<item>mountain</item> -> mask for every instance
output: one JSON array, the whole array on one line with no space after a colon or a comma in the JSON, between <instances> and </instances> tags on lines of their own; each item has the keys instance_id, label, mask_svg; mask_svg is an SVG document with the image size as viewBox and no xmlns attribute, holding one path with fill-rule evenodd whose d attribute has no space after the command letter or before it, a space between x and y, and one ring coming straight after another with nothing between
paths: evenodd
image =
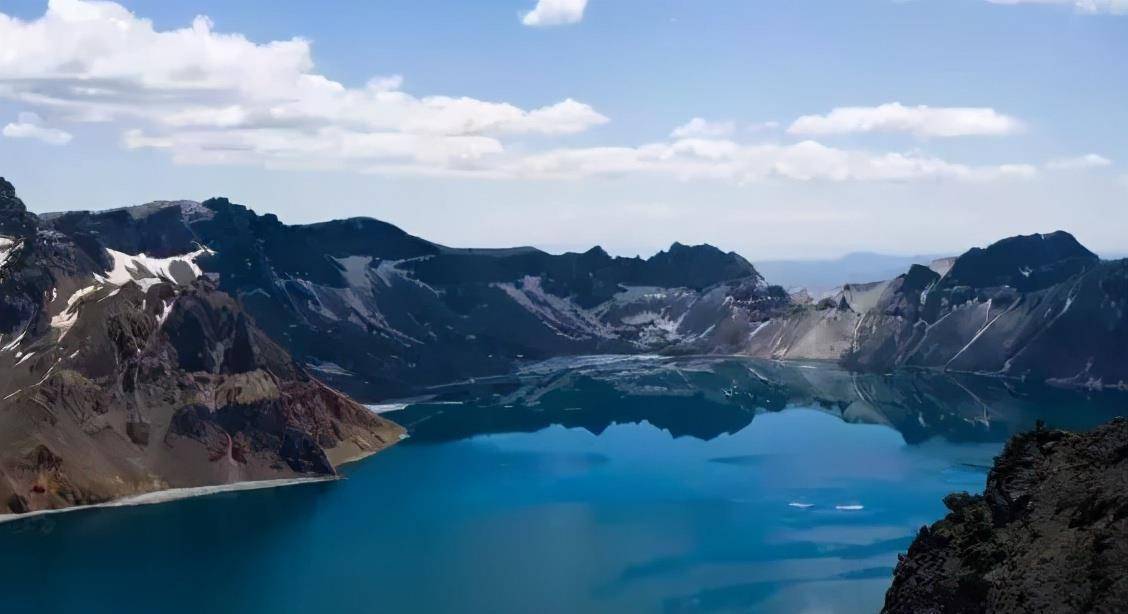
<instances>
[{"instance_id":1,"label":"mountain","mask_svg":"<svg viewBox=\"0 0 1128 614\"><path fill-rule=\"evenodd\" d=\"M1128 610L1128 460L1128 420L1121 417L1087 434L1039 429L1012 438L990 472L984 495L952 494L944 499L950 513L943 519L920 532L898 565L882 611L890 613L943 612L1122 612Z\"/></svg>"},{"instance_id":2,"label":"mountain","mask_svg":"<svg viewBox=\"0 0 1128 614\"><path fill-rule=\"evenodd\" d=\"M550 254L530 247L466 250L433 243L378 220L358 218L292 226L221 197L203 202L164 201L118 210L48 214L38 222L45 228L123 253L162 259L194 254L192 262L219 290L233 297L262 331L307 369L346 392L368 400L417 394L431 385L507 373L527 362L561 356L589 354L740 354L773 359L834 360L855 371L885 372L902 366L983 373L1077 386L1115 387L1128 385L1128 361L1123 355L1128 329L1124 314L1128 269L1124 261L1102 261L1065 232L1010 238L957 256L914 265L888 280L848 284L816 303L796 300L741 256L706 245L675 245L647 259L613 257L597 246L583 253Z\"/></svg>"},{"instance_id":3,"label":"mountain","mask_svg":"<svg viewBox=\"0 0 1128 614\"><path fill-rule=\"evenodd\" d=\"M750 339L743 353L782 359L810 358L835 359L854 370L885 371L904 366L981 373L1087 387L1128 387L1128 359L1122 349L1128 345L1128 261L1102 261L1064 231L1049 234L1011 237L983 249L972 249L957 258L943 275L917 264L891 281L847 286L832 299L767 321Z\"/></svg>"},{"instance_id":4,"label":"mountain","mask_svg":"<svg viewBox=\"0 0 1128 614\"><path fill-rule=\"evenodd\" d=\"M548 254L534 248L462 249L436 244L375 219L357 218L294 226L221 198L204 201L163 201L117 210L31 215L6 181L0 181L0 436L0 501L20 511L99 501L161 488L333 473L339 462L390 445L402 432L333 389L370 400L418 394L441 384L503 375L536 360L587 354L736 354L773 359L817 359L837 362L855 372L885 373L901 367L978 373L1089 388L1128 387L1128 318L1128 261L1102 261L1065 232L1014 237L880 281L850 284L814 303L796 301L736 253L678 243L648 259L613 257L597 246L583 253Z\"/></svg>"},{"instance_id":5,"label":"mountain","mask_svg":"<svg viewBox=\"0 0 1128 614\"><path fill-rule=\"evenodd\" d=\"M17 513L96 503L157 490L215 485L254 480L334 475L337 464L378 450L397 441L402 430L320 382L258 328L239 302L204 277L196 261L211 254L207 248L190 244L160 220L167 206L111 213L93 224L57 225L28 213L9 182L0 179L0 511ZM106 246L111 239L114 245L131 248L133 256Z\"/></svg>"},{"instance_id":6,"label":"mountain","mask_svg":"<svg viewBox=\"0 0 1128 614\"><path fill-rule=\"evenodd\" d=\"M781 288L768 286L754 267L740 256L708 246L675 245L649 259L612 257L598 246L583 253L550 254L534 249L457 249L435 244L374 219L358 218L305 225L285 225L271 214L261 215L223 198L202 202L160 202L124 210L51 214L46 223L59 232L89 236L117 251L164 256L189 253L205 245L208 251L194 261L222 290L234 295L264 331L310 368L347 391L370 399L410 394L425 386L461 379L509 372L518 362L573 354L707 351L739 346L750 325L790 303Z\"/></svg>"}]
</instances>

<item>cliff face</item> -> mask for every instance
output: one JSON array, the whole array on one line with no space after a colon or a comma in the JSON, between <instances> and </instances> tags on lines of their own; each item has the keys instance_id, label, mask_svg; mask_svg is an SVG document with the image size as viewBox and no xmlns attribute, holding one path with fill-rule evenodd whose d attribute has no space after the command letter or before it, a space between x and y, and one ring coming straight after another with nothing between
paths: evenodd
<instances>
[{"instance_id":1,"label":"cliff face","mask_svg":"<svg viewBox=\"0 0 1128 614\"><path fill-rule=\"evenodd\" d=\"M155 490L277 478L333 475L337 463L377 450L396 441L402 430L321 383L262 333L235 300L202 277L196 260L209 252L197 246L189 252L169 251L167 257L132 255L106 248L96 232L54 230L26 211L6 182L0 182L0 242L0 480L0 513L15 513L95 503Z\"/></svg>"},{"instance_id":2,"label":"cliff face","mask_svg":"<svg viewBox=\"0 0 1128 614\"><path fill-rule=\"evenodd\" d=\"M1038 430L1012 438L990 473L984 495L953 494L944 501L952 512L944 519L922 530L896 568L893 584L886 595L885 613L969 612L1128 612L1128 420L1120 418L1088 434Z\"/></svg>"}]
</instances>

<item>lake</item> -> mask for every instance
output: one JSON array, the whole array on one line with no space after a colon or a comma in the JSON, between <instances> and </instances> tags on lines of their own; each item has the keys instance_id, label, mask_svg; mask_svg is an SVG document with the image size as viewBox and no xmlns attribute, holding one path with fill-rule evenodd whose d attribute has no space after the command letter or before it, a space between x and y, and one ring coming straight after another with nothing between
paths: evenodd
<instances>
[{"instance_id":1,"label":"lake","mask_svg":"<svg viewBox=\"0 0 1128 614\"><path fill-rule=\"evenodd\" d=\"M5 611L68 612L198 612L202 611L341 612L871 612L879 609L896 560L921 526L944 516L943 495L983 489L987 469L1009 435L1042 420L1053 426L1087 429L1123 412L1125 394L1074 392L981 377L920 373L857 376L832 367L723 358L589 357L534 364L513 375L441 387L430 398L385 415L407 426L412 437L387 451L343 469L344 480L265 490L227 493L157 505L86 510L0 524L0 579Z\"/></svg>"}]
</instances>

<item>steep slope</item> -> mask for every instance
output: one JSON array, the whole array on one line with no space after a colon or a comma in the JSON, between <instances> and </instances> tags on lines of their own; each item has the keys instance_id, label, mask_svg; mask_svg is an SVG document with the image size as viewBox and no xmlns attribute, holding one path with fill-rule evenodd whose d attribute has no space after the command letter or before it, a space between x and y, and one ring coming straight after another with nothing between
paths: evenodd
<instances>
[{"instance_id":1,"label":"steep slope","mask_svg":"<svg viewBox=\"0 0 1128 614\"><path fill-rule=\"evenodd\" d=\"M102 246L103 233L73 228L70 234L51 228L26 211L10 184L0 179L0 227L6 247L0 260L0 513L15 513L95 503L156 490L278 478L334 475L336 464L394 444L402 430L316 380L262 333L236 301L203 278L196 260L213 254L198 245L187 251L166 250L167 257L125 253ZM121 239L151 242L134 246L159 252L149 232ZM109 223L104 232L122 232L128 227Z\"/></svg>"},{"instance_id":2,"label":"steep slope","mask_svg":"<svg viewBox=\"0 0 1128 614\"><path fill-rule=\"evenodd\" d=\"M1087 435L1041 429L1012 438L990 472L984 496L954 494L944 499L951 512L945 519L922 529L898 565L882 611L891 613L1062 612L1122 612L1128 610L1128 420L1119 418Z\"/></svg>"},{"instance_id":3,"label":"steep slope","mask_svg":"<svg viewBox=\"0 0 1128 614\"><path fill-rule=\"evenodd\" d=\"M773 320L747 342L744 351L752 355L779 358L837 359L850 369L880 371L907 366L991 374L1088 387L1128 387L1128 360L1122 348L1128 347L1128 261L1101 261L1066 232L1008 238L983 249L972 249L955 260L943 275L916 264L905 274L883 284L848 286L832 299Z\"/></svg>"},{"instance_id":4,"label":"steep slope","mask_svg":"<svg viewBox=\"0 0 1128 614\"><path fill-rule=\"evenodd\" d=\"M414 237L390 225L366 217L293 227L220 198L201 203L170 202L108 212L77 212L49 216L50 227L72 233L84 231L117 250L146 248L155 253L185 253L203 245L213 252L196 260L201 268L218 281L219 287L237 297L262 328L302 361L346 390L372 398L408 394L425 385L510 371L518 361L587 353L629 353L663 351L734 351L753 325L789 302L781 289L768 287L750 262L710 246L676 245L650 258L613 258L601 249L554 255L531 248L495 250L449 248Z\"/></svg>"}]
</instances>

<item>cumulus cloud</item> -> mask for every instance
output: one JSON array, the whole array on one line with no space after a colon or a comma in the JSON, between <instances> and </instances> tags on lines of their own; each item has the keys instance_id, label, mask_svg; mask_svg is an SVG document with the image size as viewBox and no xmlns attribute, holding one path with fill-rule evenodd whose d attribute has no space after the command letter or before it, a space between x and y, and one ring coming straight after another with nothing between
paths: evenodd
<instances>
[{"instance_id":1,"label":"cumulus cloud","mask_svg":"<svg viewBox=\"0 0 1128 614\"><path fill-rule=\"evenodd\" d=\"M22 138L39 140L52 145L64 145L72 141L72 135L66 131L44 126L41 118L36 113L28 112L19 113L18 121L6 124L0 133L9 138Z\"/></svg>"},{"instance_id":2,"label":"cumulus cloud","mask_svg":"<svg viewBox=\"0 0 1128 614\"><path fill-rule=\"evenodd\" d=\"M637 173L663 174L685 180L710 179L749 182L777 178L799 181L907 181L930 180L985 181L1004 179L1028 179L1037 175L1037 169L1030 165L1012 164L989 166L968 166L917 153L881 153L834 148L809 140L791 144L742 144L730 140L686 138L636 147L604 147L556 150L525 157L510 172L518 176L560 178L623 175Z\"/></svg>"},{"instance_id":3,"label":"cumulus cloud","mask_svg":"<svg viewBox=\"0 0 1128 614\"><path fill-rule=\"evenodd\" d=\"M460 96L415 96L404 91L404 79L398 75L374 77L361 86L347 86L315 71L309 42L300 38L256 44L239 34L219 33L207 17L197 17L189 27L163 31L114 2L78 0L51 0L44 16L27 22L0 14L0 97L49 112L53 122L107 122L121 130L121 147L165 151L177 164L248 165L273 169L329 169L371 173L510 179L586 178L634 174L659 175L689 180L898 181L931 180L982 181L1035 176L1037 169L1026 165L968 166L916 152L879 152L839 149L810 140L790 143L744 143L735 124L695 118L661 141L634 147L570 147L527 139L556 139L588 130L609 120L589 105L569 98L536 109ZM791 127L793 133L842 131L901 129L925 135L1006 132L1018 122L989 111L970 109L971 119L950 116L954 110L891 106L904 117L875 119L862 110L860 120L839 109L822 118L802 118ZM62 140L70 137L30 116L3 131ZM563 10L560 3L540 2L534 20L542 24ZM567 4L582 14L583 2Z\"/></svg>"},{"instance_id":4,"label":"cumulus cloud","mask_svg":"<svg viewBox=\"0 0 1128 614\"><path fill-rule=\"evenodd\" d=\"M1105 167L1112 165L1112 160L1097 154L1091 153L1081 156L1055 159L1048 162L1045 166L1051 170L1074 170Z\"/></svg>"},{"instance_id":5,"label":"cumulus cloud","mask_svg":"<svg viewBox=\"0 0 1128 614\"><path fill-rule=\"evenodd\" d=\"M1120 15L1128 14L1128 0L986 0L990 3L1008 5L1031 4L1054 5L1071 6L1079 12L1093 14L1102 13Z\"/></svg>"},{"instance_id":6,"label":"cumulus cloud","mask_svg":"<svg viewBox=\"0 0 1128 614\"><path fill-rule=\"evenodd\" d=\"M581 22L588 0L538 0L534 9L523 15L522 23L527 26L539 27L572 24Z\"/></svg>"},{"instance_id":7,"label":"cumulus cloud","mask_svg":"<svg viewBox=\"0 0 1128 614\"><path fill-rule=\"evenodd\" d=\"M825 135L874 132L894 132L909 133L921 138L938 137L983 136L1014 134L1022 130L1022 123L1014 118L1000 113L991 108L907 106L895 102L873 107L843 107L834 109L826 115L811 115L803 116L794 121L788 129L788 133L800 135Z\"/></svg>"},{"instance_id":8,"label":"cumulus cloud","mask_svg":"<svg viewBox=\"0 0 1128 614\"><path fill-rule=\"evenodd\" d=\"M519 135L562 135L582 132L609 120L586 104L570 99L529 110L507 103L452 96L415 96L402 91L403 77L377 77L360 87L350 87L315 72L309 42L300 38L257 44L238 34L218 33L207 17L197 17L189 27L163 31L116 3L79 0L50 0L44 16L25 22L0 13L0 39L5 43L0 58L0 97L52 110L52 114L72 122L115 122L133 124L123 140L129 146L159 146L172 150L178 159L293 162L322 148L315 145L322 137L345 148L336 158L366 164L389 160L401 165L453 163L503 150L502 139Z\"/></svg>"}]
</instances>

